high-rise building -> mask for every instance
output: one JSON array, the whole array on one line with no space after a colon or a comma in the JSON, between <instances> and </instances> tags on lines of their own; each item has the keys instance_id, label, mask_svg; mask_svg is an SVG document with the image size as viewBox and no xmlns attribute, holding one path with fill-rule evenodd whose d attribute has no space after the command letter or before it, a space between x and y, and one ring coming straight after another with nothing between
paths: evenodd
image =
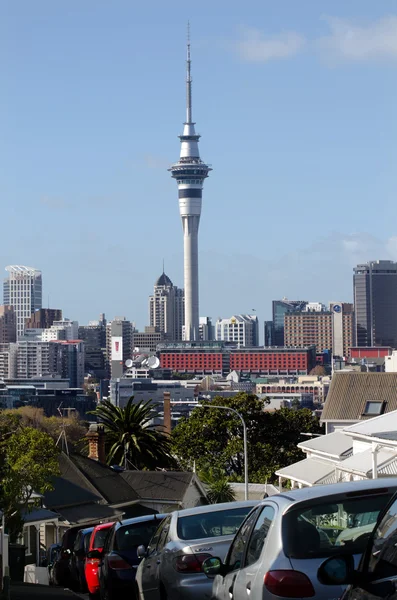
<instances>
[{"instance_id":1,"label":"high-rise building","mask_svg":"<svg viewBox=\"0 0 397 600\"><path fill-rule=\"evenodd\" d=\"M397 348L397 262L386 260L378 260L362 264L354 268L353 284L354 292L354 309L355 315L354 324L355 346L388 346Z\"/></svg>"},{"instance_id":2,"label":"high-rise building","mask_svg":"<svg viewBox=\"0 0 397 600\"><path fill-rule=\"evenodd\" d=\"M8 305L0 306L0 344L6 344L16 342L16 334L17 330L16 325L16 315L13 306Z\"/></svg>"},{"instance_id":3,"label":"high-rise building","mask_svg":"<svg viewBox=\"0 0 397 600\"><path fill-rule=\"evenodd\" d=\"M22 379L28 379L56 374L56 348L54 343L38 341L19 341L15 344L10 344L10 360L9 369L10 377Z\"/></svg>"},{"instance_id":4,"label":"high-rise building","mask_svg":"<svg viewBox=\"0 0 397 600\"><path fill-rule=\"evenodd\" d=\"M6 266L6 270L10 275L4 280L3 289L3 304L13 306L16 315L17 323L17 338L21 337L24 332L26 319L30 317L37 310L42 309L42 272L34 268L20 265Z\"/></svg>"},{"instance_id":5,"label":"high-rise building","mask_svg":"<svg viewBox=\"0 0 397 600\"><path fill-rule=\"evenodd\" d=\"M214 327L212 321L210 317L199 317L199 341L210 341L214 340L215 333L214 332Z\"/></svg>"},{"instance_id":6,"label":"high-rise building","mask_svg":"<svg viewBox=\"0 0 397 600\"><path fill-rule=\"evenodd\" d=\"M227 319L218 319L215 328L215 339L218 341L232 342L240 346L249 347L258 346L259 340L259 327L257 315L249 315L239 314Z\"/></svg>"},{"instance_id":7,"label":"high-rise building","mask_svg":"<svg viewBox=\"0 0 397 600\"><path fill-rule=\"evenodd\" d=\"M71 389L72 388L79 388L83 386L84 382L85 353L84 342L77 340L55 340L48 343L55 348L54 365L53 370L63 378L69 379Z\"/></svg>"},{"instance_id":8,"label":"high-rise building","mask_svg":"<svg viewBox=\"0 0 397 600\"><path fill-rule=\"evenodd\" d=\"M125 369L125 364L126 360L131 359L133 354L133 339L134 325L124 317L116 316L112 321L107 323L106 328L106 337L107 359L109 367L110 375L113 378L121 377Z\"/></svg>"},{"instance_id":9,"label":"high-rise building","mask_svg":"<svg viewBox=\"0 0 397 600\"><path fill-rule=\"evenodd\" d=\"M169 340L180 341L182 338L182 330L184 322L184 291L173 284L169 277L163 272L154 285L154 293L149 298L149 317L150 327L155 328L157 331L165 334Z\"/></svg>"},{"instance_id":10,"label":"high-rise building","mask_svg":"<svg viewBox=\"0 0 397 600\"><path fill-rule=\"evenodd\" d=\"M327 351L336 356L347 356L349 349L353 344L353 304L338 302L333 302L330 306L330 311L320 311L315 310L311 311L303 310L299 312L288 312L284 314L285 326L284 331L285 347L305 347L313 345L316 346L317 352Z\"/></svg>"},{"instance_id":11,"label":"high-rise building","mask_svg":"<svg viewBox=\"0 0 397 600\"><path fill-rule=\"evenodd\" d=\"M97 378L102 379L107 377L106 362L106 328L98 323L85 326L80 326L78 330L78 339L84 341L85 347L85 373Z\"/></svg>"},{"instance_id":12,"label":"high-rise building","mask_svg":"<svg viewBox=\"0 0 397 600\"><path fill-rule=\"evenodd\" d=\"M58 309L42 308L35 311L25 322L25 329L48 329L53 325L54 321L58 321L62 320L62 310Z\"/></svg>"},{"instance_id":13,"label":"high-rise building","mask_svg":"<svg viewBox=\"0 0 397 600\"><path fill-rule=\"evenodd\" d=\"M190 49L190 42L188 38L187 50L186 107L186 121L184 125L183 134L179 136L181 143L180 160L170 168L172 176L177 182L178 186L179 206L183 229L184 239L184 281L185 303L185 339L190 340L199 340L199 284L198 261L198 232L201 212L203 183L211 168L200 159L198 143L200 137L195 130L195 124L192 119L192 87Z\"/></svg>"},{"instance_id":14,"label":"high-rise building","mask_svg":"<svg viewBox=\"0 0 397 600\"><path fill-rule=\"evenodd\" d=\"M79 326L77 321L72 321L69 319L63 319L58 321L54 321L51 327L43 330L42 335L42 341L61 340L78 340L78 334Z\"/></svg>"},{"instance_id":15,"label":"high-rise building","mask_svg":"<svg viewBox=\"0 0 397 600\"><path fill-rule=\"evenodd\" d=\"M295 300L288 300L286 297L281 300L273 300L272 305L273 338L273 345L284 347L284 315L289 312L302 311L308 303L307 301Z\"/></svg>"}]
</instances>

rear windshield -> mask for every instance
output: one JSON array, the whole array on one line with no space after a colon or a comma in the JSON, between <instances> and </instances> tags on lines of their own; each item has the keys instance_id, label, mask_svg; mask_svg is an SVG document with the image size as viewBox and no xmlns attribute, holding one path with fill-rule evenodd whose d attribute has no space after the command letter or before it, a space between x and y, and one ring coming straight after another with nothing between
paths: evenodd
<instances>
[{"instance_id":1,"label":"rear windshield","mask_svg":"<svg viewBox=\"0 0 397 600\"><path fill-rule=\"evenodd\" d=\"M103 528L105 529L101 529L96 532L94 542L92 546L96 549L101 548L103 548L105 543L106 538L109 531L109 528Z\"/></svg>"},{"instance_id":2,"label":"rear windshield","mask_svg":"<svg viewBox=\"0 0 397 600\"><path fill-rule=\"evenodd\" d=\"M391 494L383 494L374 496L358 497L330 503L325 497L321 503L310 505L306 504L302 507L290 510L284 517L282 526L283 534L283 542L286 554L291 558L301 558L324 557L340 552L342 548L353 554L365 551L368 539L374 529L379 513L390 499Z\"/></svg>"},{"instance_id":3,"label":"rear windshield","mask_svg":"<svg viewBox=\"0 0 397 600\"><path fill-rule=\"evenodd\" d=\"M177 533L179 538L183 540L201 539L235 534L246 515L252 510L253 506L245 506L228 510L216 511L209 513L200 513L193 515L179 518L177 524Z\"/></svg>"},{"instance_id":4,"label":"rear windshield","mask_svg":"<svg viewBox=\"0 0 397 600\"><path fill-rule=\"evenodd\" d=\"M89 549L91 535L92 533L92 531L88 532L89 533L84 534L84 538L83 543L84 551L87 553Z\"/></svg>"},{"instance_id":5,"label":"rear windshield","mask_svg":"<svg viewBox=\"0 0 397 600\"><path fill-rule=\"evenodd\" d=\"M135 550L140 545L148 546L150 540L161 522L160 520L154 520L146 522L140 523L132 525L120 527L117 531L115 535L114 549L119 550Z\"/></svg>"}]
</instances>

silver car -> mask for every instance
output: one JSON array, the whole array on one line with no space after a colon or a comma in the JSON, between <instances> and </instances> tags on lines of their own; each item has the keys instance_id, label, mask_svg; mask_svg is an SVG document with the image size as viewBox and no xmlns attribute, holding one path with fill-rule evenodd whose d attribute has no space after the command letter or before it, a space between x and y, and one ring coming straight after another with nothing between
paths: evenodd
<instances>
[{"instance_id":1,"label":"silver car","mask_svg":"<svg viewBox=\"0 0 397 600\"><path fill-rule=\"evenodd\" d=\"M212 583L201 570L202 562L213 555L225 557L236 532L247 515L259 501L244 501L210 505L175 511L165 518L152 539L137 570L136 580L141 600L203 600L211 598ZM142 549L138 552L142 555Z\"/></svg>"},{"instance_id":2,"label":"silver car","mask_svg":"<svg viewBox=\"0 0 397 600\"><path fill-rule=\"evenodd\" d=\"M234 538L224 562L218 556L204 560L202 567L207 576L213 579L212 600L268 600L300 598L315 598L319 600L335 600L341 597L343 590L342 586L323 585L318 581L317 573L321 564L330 556L340 554L342 548L354 555L357 564L375 525L379 513L397 490L397 478L377 479L325 485L284 492L263 500L247 517Z\"/></svg>"}]
</instances>

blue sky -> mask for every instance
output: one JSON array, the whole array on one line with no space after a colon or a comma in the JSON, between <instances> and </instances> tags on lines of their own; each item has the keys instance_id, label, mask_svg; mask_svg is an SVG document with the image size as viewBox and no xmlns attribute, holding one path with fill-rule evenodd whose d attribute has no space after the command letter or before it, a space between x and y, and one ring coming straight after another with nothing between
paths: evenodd
<instances>
[{"instance_id":1,"label":"blue sky","mask_svg":"<svg viewBox=\"0 0 397 600\"><path fill-rule=\"evenodd\" d=\"M205 184L200 232L200 313L215 318L255 309L261 320L271 316L271 300L285 296L315 301L352 300L352 268L357 262L380 258L397 259L396 202L397 174L397 0L353 0L205 1L199 3L121 0L14 0L0 7L0 191L2 202L0 270L8 264L26 264L43 270L45 305L63 308L65 315L84 323L105 311L108 318L124 314L142 328L147 322L147 299L165 261L166 272L177 286L183 286L183 246L176 185L165 169L178 158L185 102L184 94L186 21L191 21L193 72L193 114L201 136L200 153L214 168Z\"/></svg>"}]
</instances>

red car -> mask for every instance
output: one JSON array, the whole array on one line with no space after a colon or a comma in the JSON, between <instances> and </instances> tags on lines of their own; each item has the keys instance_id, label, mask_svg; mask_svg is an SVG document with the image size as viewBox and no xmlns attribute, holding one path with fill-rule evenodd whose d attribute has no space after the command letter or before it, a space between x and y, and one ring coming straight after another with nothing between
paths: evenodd
<instances>
[{"instance_id":1,"label":"red car","mask_svg":"<svg viewBox=\"0 0 397 600\"><path fill-rule=\"evenodd\" d=\"M90 598L95 598L99 592L99 587L98 570L100 559L96 558L86 558L85 563L85 576ZM115 523L110 522L97 525L92 532L90 539L88 551L97 550L102 552L107 534L110 527Z\"/></svg>"}]
</instances>

